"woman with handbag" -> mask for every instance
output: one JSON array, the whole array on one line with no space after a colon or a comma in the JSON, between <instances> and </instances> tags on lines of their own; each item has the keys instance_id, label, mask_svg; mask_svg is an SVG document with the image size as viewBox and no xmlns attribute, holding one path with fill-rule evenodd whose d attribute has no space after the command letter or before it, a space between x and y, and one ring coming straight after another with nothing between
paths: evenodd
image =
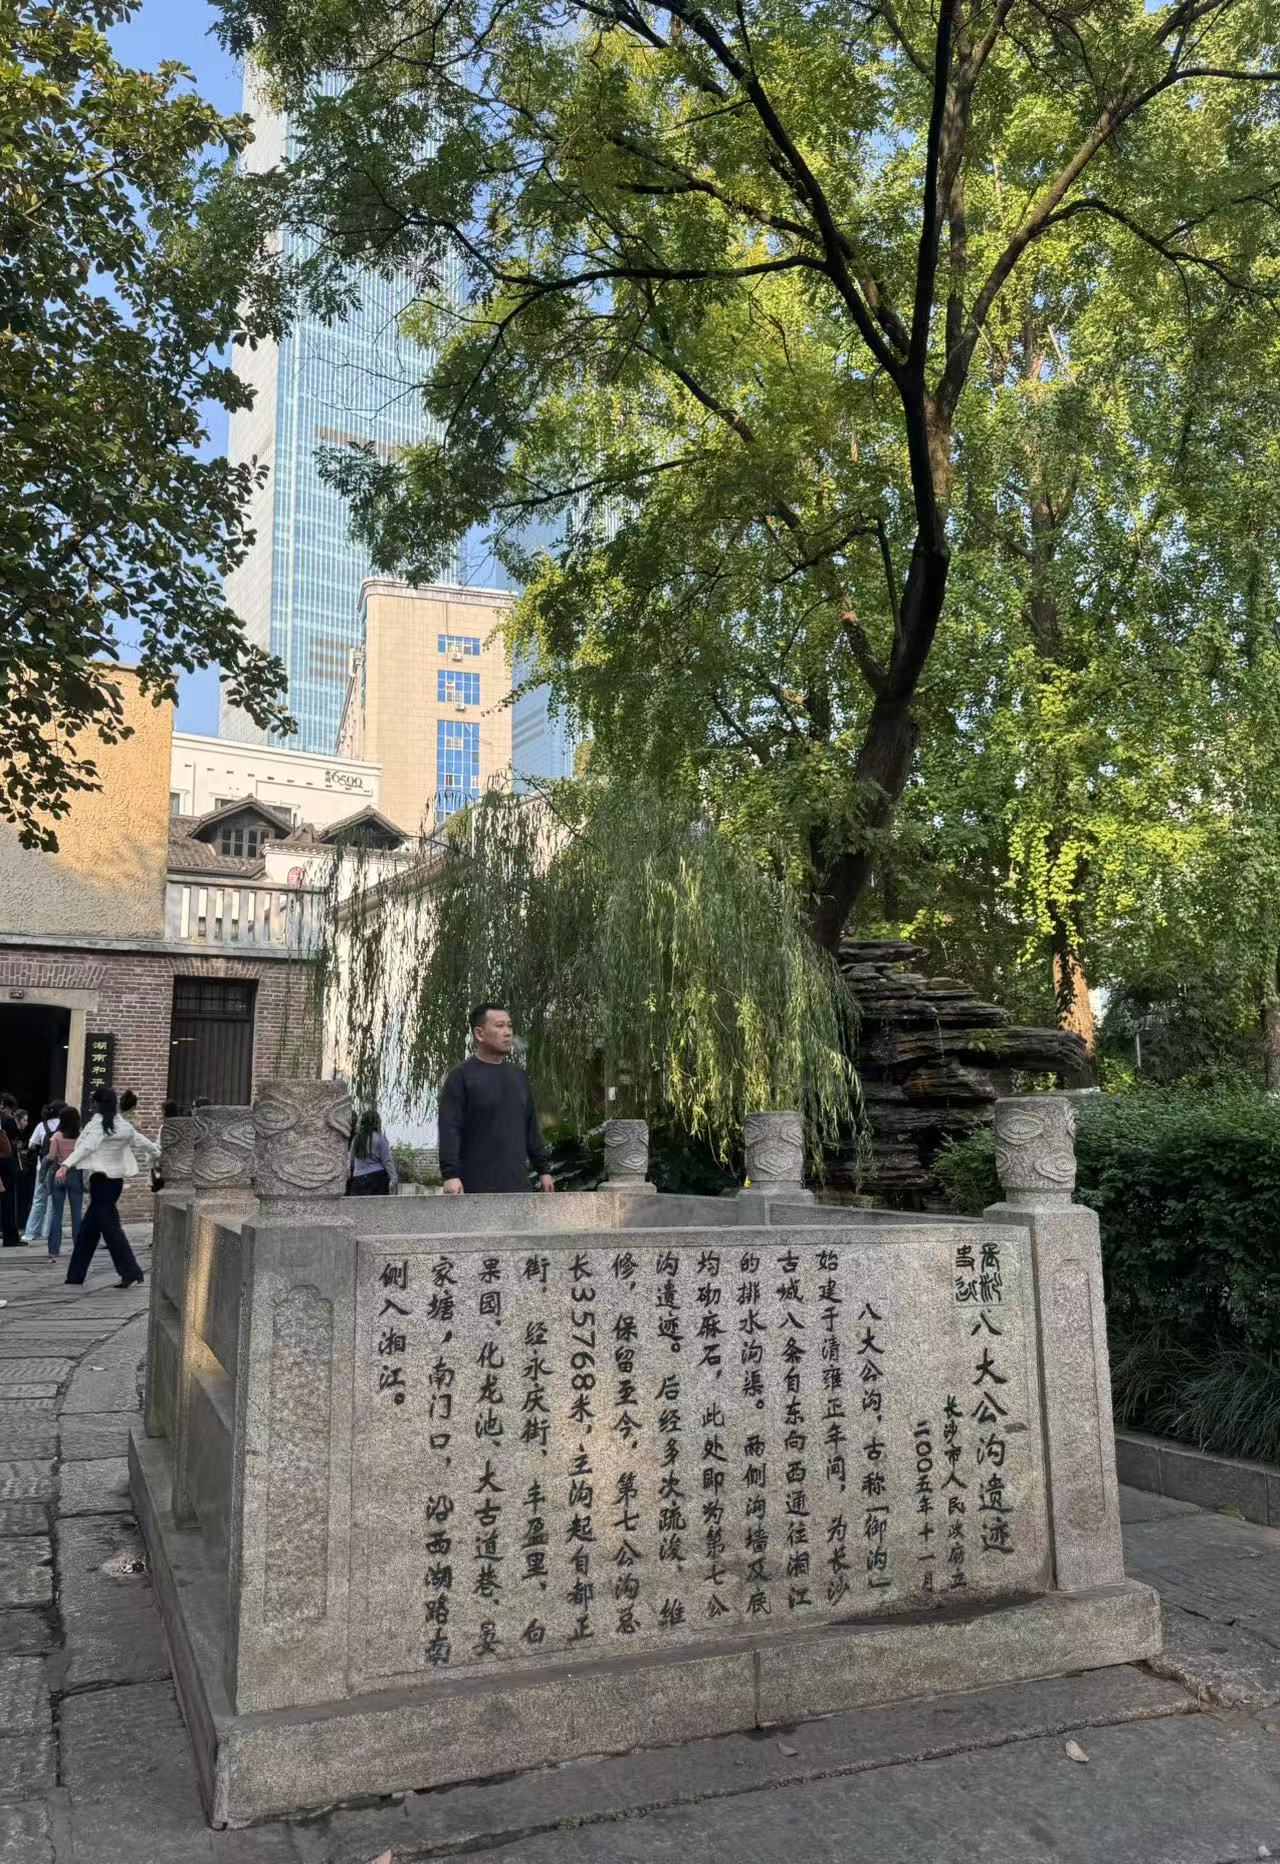
<instances>
[{"instance_id":1,"label":"woman with handbag","mask_svg":"<svg viewBox=\"0 0 1280 1864\"><path fill-rule=\"evenodd\" d=\"M80 1114L76 1108L68 1106L63 1109L57 1128L50 1141L47 1156L50 1192L46 1234L49 1259L57 1261L61 1252L64 1207L71 1202L71 1240L74 1248L81 1221L83 1194L83 1178L79 1168L69 1168L64 1179L59 1176L59 1168L71 1158L81 1134Z\"/></svg>"},{"instance_id":2,"label":"woman with handbag","mask_svg":"<svg viewBox=\"0 0 1280 1864\"><path fill-rule=\"evenodd\" d=\"M160 1147L136 1129L119 1113L117 1097L112 1087L98 1087L92 1096L93 1113L78 1145L58 1171L55 1182L64 1182L69 1171L79 1166L89 1172L89 1204L77 1236L66 1278L67 1285L81 1285L100 1239L104 1240L120 1278L117 1287L126 1288L142 1282L145 1278L126 1237L116 1209L125 1180L138 1175L138 1164L132 1148L137 1146L158 1159Z\"/></svg>"}]
</instances>

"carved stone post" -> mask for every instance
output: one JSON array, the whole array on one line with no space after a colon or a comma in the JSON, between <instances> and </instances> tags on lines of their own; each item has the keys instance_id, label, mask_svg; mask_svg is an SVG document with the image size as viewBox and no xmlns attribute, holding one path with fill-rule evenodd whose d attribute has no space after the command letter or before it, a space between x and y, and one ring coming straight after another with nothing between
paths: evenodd
<instances>
[{"instance_id":1,"label":"carved stone post","mask_svg":"<svg viewBox=\"0 0 1280 1864\"><path fill-rule=\"evenodd\" d=\"M159 1141L161 1147L160 1172L166 1189L185 1189L193 1185L196 1130L195 1120L190 1117L172 1117L164 1120L160 1128Z\"/></svg>"},{"instance_id":2,"label":"carved stone post","mask_svg":"<svg viewBox=\"0 0 1280 1864\"><path fill-rule=\"evenodd\" d=\"M1120 1582L1123 1572L1098 1218L1093 1211L1072 1201L1076 1170L1074 1139L1079 1093L1050 1093L999 1100L995 1110L997 1164L1006 1201L988 1209L987 1218L1030 1228L1036 1293L1050 1521L1056 1585L1064 1591Z\"/></svg>"},{"instance_id":3,"label":"carved stone post","mask_svg":"<svg viewBox=\"0 0 1280 1864\"><path fill-rule=\"evenodd\" d=\"M749 1113L744 1124L746 1173L749 1183L742 1194L792 1202L813 1202L813 1193L803 1186L805 1150L803 1121L800 1113L792 1111Z\"/></svg>"},{"instance_id":4,"label":"carved stone post","mask_svg":"<svg viewBox=\"0 0 1280 1864\"><path fill-rule=\"evenodd\" d=\"M646 1122L638 1119L617 1119L606 1122L604 1129L604 1145L607 1181L610 1187L649 1192L655 1188L647 1182L649 1155L649 1130Z\"/></svg>"},{"instance_id":5,"label":"carved stone post","mask_svg":"<svg viewBox=\"0 0 1280 1864\"><path fill-rule=\"evenodd\" d=\"M244 1106L211 1106L198 1107L192 1116L195 1131L193 1177L197 1192L251 1189L255 1138L250 1109Z\"/></svg>"},{"instance_id":6,"label":"carved stone post","mask_svg":"<svg viewBox=\"0 0 1280 1864\"><path fill-rule=\"evenodd\" d=\"M265 1080L252 1110L255 1136L254 1183L265 1217L275 1214L274 1206L303 1200L340 1198L346 1190L353 1112L348 1086L343 1080L315 1081L281 1077Z\"/></svg>"},{"instance_id":7,"label":"carved stone post","mask_svg":"<svg viewBox=\"0 0 1280 1864\"><path fill-rule=\"evenodd\" d=\"M214 1241L220 1216L251 1208L254 1131L249 1107L213 1105L196 1108L192 1117L194 1195L185 1199L186 1219L181 1309L178 1318L179 1343L172 1438L174 1451L173 1516L182 1525L195 1521L190 1479L190 1414L196 1378L216 1376L222 1370L206 1342L207 1309L213 1269Z\"/></svg>"}]
</instances>

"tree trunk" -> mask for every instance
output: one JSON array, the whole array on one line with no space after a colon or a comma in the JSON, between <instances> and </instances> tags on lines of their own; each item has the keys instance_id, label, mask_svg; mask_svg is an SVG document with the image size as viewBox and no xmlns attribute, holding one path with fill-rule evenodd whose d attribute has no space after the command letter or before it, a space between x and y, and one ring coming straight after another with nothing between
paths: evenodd
<instances>
[{"instance_id":1,"label":"tree trunk","mask_svg":"<svg viewBox=\"0 0 1280 1864\"><path fill-rule=\"evenodd\" d=\"M1264 983L1261 996L1260 1016L1263 1045L1264 1075L1267 1091L1272 1094L1280 1094L1280 953L1278 953L1274 973L1269 983Z\"/></svg>"},{"instance_id":2,"label":"tree trunk","mask_svg":"<svg viewBox=\"0 0 1280 1864\"><path fill-rule=\"evenodd\" d=\"M1096 1058L1096 1029L1086 972L1078 954L1071 950L1064 929L1060 924L1054 933L1053 972L1059 1027L1082 1037L1091 1066Z\"/></svg>"}]
</instances>

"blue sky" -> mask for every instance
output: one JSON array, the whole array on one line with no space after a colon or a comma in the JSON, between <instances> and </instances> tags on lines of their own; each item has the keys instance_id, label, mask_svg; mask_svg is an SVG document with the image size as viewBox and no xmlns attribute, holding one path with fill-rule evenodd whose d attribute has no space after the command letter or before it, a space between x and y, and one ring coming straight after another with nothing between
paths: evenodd
<instances>
[{"instance_id":1,"label":"blue sky","mask_svg":"<svg viewBox=\"0 0 1280 1864\"><path fill-rule=\"evenodd\" d=\"M166 59L177 60L190 68L200 93L222 112L232 113L241 107L241 70L210 34L216 15L208 0L146 0L134 17L111 33L112 46L123 62L148 70ZM217 675L213 668L183 678L177 721L180 729L214 733L217 728ZM223 409L212 408L208 448L214 454L226 452L227 416Z\"/></svg>"}]
</instances>

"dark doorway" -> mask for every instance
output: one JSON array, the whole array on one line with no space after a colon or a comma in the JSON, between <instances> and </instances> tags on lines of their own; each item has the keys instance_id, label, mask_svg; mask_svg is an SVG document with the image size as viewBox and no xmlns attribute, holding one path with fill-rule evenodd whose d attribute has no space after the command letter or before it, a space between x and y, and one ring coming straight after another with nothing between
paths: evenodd
<instances>
[{"instance_id":1,"label":"dark doorway","mask_svg":"<svg viewBox=\"0 0 1280 1864\"><path fill-rule=\"evenodd\" d=\"M255 984L251 982L177 978L174 982L170 1058L167 1094L187 1112L197 1098L204 1098L216 1105L248 1105L251 1098Z\"/></svg>"},{"instance_id":2,"label":"dark doorway","mask_svg":"<svg viewBox=\"0 0 1280 1864\"><path fill-rule=\"evenodd\" d=\"M51 1100L62 1096L65 1090L71 1015L71 1010L48 1005L0 1003L0 1091L12 1092L19 1106L29 1110L33 1127L43 1106Z\"/></svg>"}]
</instances>

